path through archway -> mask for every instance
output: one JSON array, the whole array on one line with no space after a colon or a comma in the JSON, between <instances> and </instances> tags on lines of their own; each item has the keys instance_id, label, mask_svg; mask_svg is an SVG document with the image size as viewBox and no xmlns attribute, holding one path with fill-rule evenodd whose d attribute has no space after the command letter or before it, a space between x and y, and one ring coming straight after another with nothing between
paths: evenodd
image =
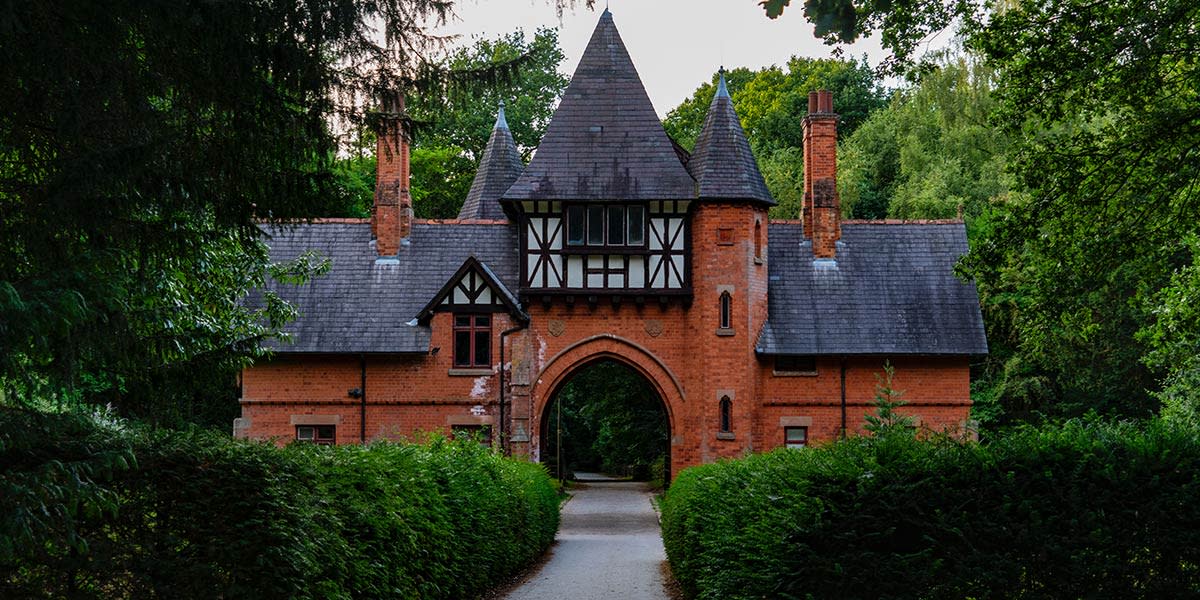
<instances>
[{"instance_id":1,"label":"path through archway","mask_svg":"<svg viewBox=\"0 0 1200 600\"><path fill-rule=\"evenodd\" d=\"M608 476L653 482L660 485L668 479L670 471L670 419L664 402L650 381L638 371L616 360L603 358L578 366L556 389L542 411L540 433L541 460L557 477L570 478L577 473L600 473Z\"/></svg>"}]
</instances>

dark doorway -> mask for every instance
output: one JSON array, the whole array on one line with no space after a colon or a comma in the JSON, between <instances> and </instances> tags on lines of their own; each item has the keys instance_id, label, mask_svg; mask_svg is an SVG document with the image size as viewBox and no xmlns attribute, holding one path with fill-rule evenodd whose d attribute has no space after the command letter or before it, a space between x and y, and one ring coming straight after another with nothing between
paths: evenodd
<instances>
[{"instance_id":1,"label":"dark doorway","mask_svg":"<svg viewBox=\"0 0 1200 600\"><path fill-rule=\"evenodd\" d=\"M652 482L659 485L665 482L669 473L669 420L663 402L648 380L631 368L613 360L602 360L579 369L555 393L542 415L541 458L552 473L565 479L573 479L576 473L588 472Z\"/></svg>"}]
</instances>

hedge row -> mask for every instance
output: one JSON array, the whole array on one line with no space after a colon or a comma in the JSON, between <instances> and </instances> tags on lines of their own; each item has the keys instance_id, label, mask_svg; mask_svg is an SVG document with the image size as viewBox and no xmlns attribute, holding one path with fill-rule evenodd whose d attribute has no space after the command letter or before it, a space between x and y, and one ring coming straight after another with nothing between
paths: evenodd
<instances>
[{"instance_id":1,"label":"hedge row","mask_svg":"<svg viewBox=\"0 0 1200 600\"><path fill-rule=\"evenodd\" d=\"M83 418L0 410L0 597L149 598L474 598L536 558L552 542L558 523L558 497L551 481L539 465L499 458L476 443L436 440L424 445L380 443L365 446L317 447L296 444L282 450L266 444L235 441L216 433L151 431L119 423L100 424Z\"/></svg>"},{"instance_id":2,"label":"hedge row","mask_svg":"<svg viewBox=\"0 0 1200 600\"><path fill-rule=\"evenodd\" d=\"M854 439L815 449L782 451L688 469L679 474L662 503L664 541L674 574L689 593L698 598L951 598L1179 598L1200 596L1200 445L1194 432L1157 423L1141 426L1075 422L1056 428L1022 430L986 445L943 440L922 442L901 435Z\"/></svg>"}]
</instances>

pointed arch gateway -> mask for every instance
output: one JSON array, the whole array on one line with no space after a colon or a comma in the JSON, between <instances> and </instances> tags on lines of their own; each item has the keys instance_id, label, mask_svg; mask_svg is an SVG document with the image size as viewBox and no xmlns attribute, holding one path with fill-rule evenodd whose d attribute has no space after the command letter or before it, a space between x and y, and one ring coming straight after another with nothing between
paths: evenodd
<instances>
[{"instance_id":1,"label":"pointed arch gateway","mask_svg":"<svg viewBox=\"0 0 1200 600\"><path fill-rule=\"evenodd\" d=\"M565 348L544 363L531 388L532 422L534 429L530 438L534 446L530 456L535 460L543 460L540 454L544 431L547 423L548 411L559 391L578 373L597 363L611 361L625 366L646 380L662 404L669 434L668 455L668 478L673 478L675 468L674 449L678 441L676 416L686 399L684 388L676 375L662 360L640 344L613 334L599 334L579 341Z\"/></svg>"}]
</instances>

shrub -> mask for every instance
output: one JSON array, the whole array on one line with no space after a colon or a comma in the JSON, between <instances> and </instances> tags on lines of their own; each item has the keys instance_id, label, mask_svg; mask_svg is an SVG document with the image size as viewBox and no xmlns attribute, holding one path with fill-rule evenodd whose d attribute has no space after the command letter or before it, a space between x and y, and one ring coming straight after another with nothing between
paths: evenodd
<instances>
[{"instance_id":1,"label":"shrub","mask_svg":"<svg viewBox=\"0 0 1200 600\"><path fill-rule=\"evenodd\" d=\"M1000 598L1193 597L1200 593L1200 458L1200 445L1194 432L1157 423L1142 426L1073 422L1061 427L1020 430L985 446L946 439L921 442L902 435L852 439L819 449L788 450L689 469L680 473L662 502L664 540L674 573L686 590L698 598Z\"/></svg>"},{"instance_id":2,"label":"shrub","mask_svg":"<svg viewBox=\"0 0 1200 600\"><path fill-rule=\"evenodd\" d=\"M120 423L100 424L81 417L3 410L0 419L0 596L135 598L468 598L477 596L539 555L552 542L558 521L558 501L551 481L540 466L499 458L477 444L435 440L426 445L379 443L366 446L316 447L296 444L282 450L267 444L236 441L212 432L153 431Z\"/></svg>"}]
</instances>

